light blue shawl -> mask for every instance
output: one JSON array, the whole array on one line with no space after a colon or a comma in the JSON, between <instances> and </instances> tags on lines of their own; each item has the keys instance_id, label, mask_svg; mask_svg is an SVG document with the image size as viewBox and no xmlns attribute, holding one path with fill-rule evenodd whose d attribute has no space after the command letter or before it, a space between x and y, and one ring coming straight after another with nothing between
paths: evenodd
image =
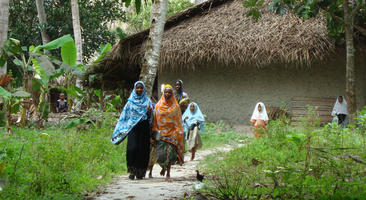
<instances>
[{"instance_id":1,"label":"light blue shawl","mask_svg":"<svg viewBox=\"0 0 366 200\"><path fill-rule=\"evenodd\" d=\"M199 123L200 121L199 130L200 128L200 133L204 132L204 124L205 120L203 115L200 109L196 103L193 102L188 105L188 106L182 117L183 127L183 131L186 132L188 131L189 127L192 127L190 126L198 121ZM195 109L193 113L191 112L190 107L193 104L195 108ZM183 120L187 117L188 117L185 121Z\"/></svg>"},{"instance_id":2,"label":"light blue shawl","mask_svg":"<svg viewBox=\"0 0 366 200\"><path fill-rule=\"evenodd\" d=\"M148 118L147 113L147 109L149 106L152 107L152 103L148 97L146 96L145 87L144 83L142 81L138 81L134 84L134 88L126 104L123 109L117 124L114 130L111 141L112 143L117 145L123 141L130 132L139 122ZM140 97L136 92L136 87L140 83L144 89Z\"/></svg>"}]
</instances>

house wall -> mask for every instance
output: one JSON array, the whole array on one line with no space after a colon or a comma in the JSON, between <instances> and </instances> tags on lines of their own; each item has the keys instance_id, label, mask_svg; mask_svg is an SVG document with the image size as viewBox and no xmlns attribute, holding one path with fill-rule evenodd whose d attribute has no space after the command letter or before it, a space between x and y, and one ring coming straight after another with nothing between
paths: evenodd
<instances>
[{"instance_id":1,"label":"house wall","mask_svg":"<svg viewBox=\"0 0 366 200\"><path fill-rule=\"evenodd\" d=\"M320 97L334 97L345 94L345 62L341 59L333 59L326 63L313 65L309 68L298 68L292 67L286 68L282 66L271 66L259 69L253 66L239 67L241 68L217 66L212 65L208 66L197 66L195 71L185 70L177 72L171 71L164 71L159 74L159 84L166 83L174 84L175 79L182 79L184 83L184 91L187 92L192 101L197 102L204 114L206 114L209 121L214 121L223 120L231 124L248 124L255 105L258 101L262 101L266 106L279 106L283 105L290 109L290 104L291 98L295 96ZM357 98L358 108L362 108L366 102L366 76L365 63L358 63L356 75L357 75Z\"/></svg>"}]
</instances>

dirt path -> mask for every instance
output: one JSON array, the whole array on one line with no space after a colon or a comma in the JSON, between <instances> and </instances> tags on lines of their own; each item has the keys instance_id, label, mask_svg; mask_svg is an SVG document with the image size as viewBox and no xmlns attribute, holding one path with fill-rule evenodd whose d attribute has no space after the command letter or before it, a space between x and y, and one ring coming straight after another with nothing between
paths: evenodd
<instances>
[{"instance_id":1,"label":"dirt path","mask_svg":"<svg viewBox=\"0 0 366 200\"><path fill-rule=\"evenodd\" d=\"M159 173L161 169L159 165L154 165L153 176L155 178L148 178L141 180L129 180L127 174L116 178L116 182L108 186L103 193L92 199L103 200L117 200L132 199L145 200L149 199L160 200L164 200L177 199L182 197L186 194L193 190L193 186L197 183L195 171L199 162L207 155L221 151L226 152L231 150L235 147L227 145L227 146L211 149L199 151L196 155L196 159L193 161L189 161L191 155L187 153L185 155L185 162L183 166L176 165L172 166L171 177L174 182L166 182L163 176L162 178Z\"/></svg>"}]
</instances>

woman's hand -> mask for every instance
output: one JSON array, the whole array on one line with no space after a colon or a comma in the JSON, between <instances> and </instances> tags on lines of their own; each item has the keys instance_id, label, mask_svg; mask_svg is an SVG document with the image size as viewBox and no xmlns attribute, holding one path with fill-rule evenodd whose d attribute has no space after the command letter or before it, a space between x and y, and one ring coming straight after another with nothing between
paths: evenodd
<instances>
[{"instance_id":1,"label":"woman's hand","mask_svg":"<svg viewBox=\"0 0 366 200\"><path fill-rule=\"evenodd\" d=\"M185 122L187 118L188 120L188 116L187 115L184 119Z\"/></svg>"}]
</instances>

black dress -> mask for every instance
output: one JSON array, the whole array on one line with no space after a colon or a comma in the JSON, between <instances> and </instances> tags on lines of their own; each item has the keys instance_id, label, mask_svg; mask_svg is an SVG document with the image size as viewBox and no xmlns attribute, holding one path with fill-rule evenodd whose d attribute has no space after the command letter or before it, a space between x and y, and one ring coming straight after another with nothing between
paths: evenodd
<instances>
[{"instance_id":1,"label":"black dress","mask_svg":"<svg viewBox=\"0 0 366 200\"><path fill-rule=\"evenodd\" d=\"M150 142L151 128L149 120L143 120L138 123L131 131L128 135L127 149L127 153L126 155L128 172L133 175L140 179L145 176L149 161L150 147Z\"/></svg>"}]
</instances>

